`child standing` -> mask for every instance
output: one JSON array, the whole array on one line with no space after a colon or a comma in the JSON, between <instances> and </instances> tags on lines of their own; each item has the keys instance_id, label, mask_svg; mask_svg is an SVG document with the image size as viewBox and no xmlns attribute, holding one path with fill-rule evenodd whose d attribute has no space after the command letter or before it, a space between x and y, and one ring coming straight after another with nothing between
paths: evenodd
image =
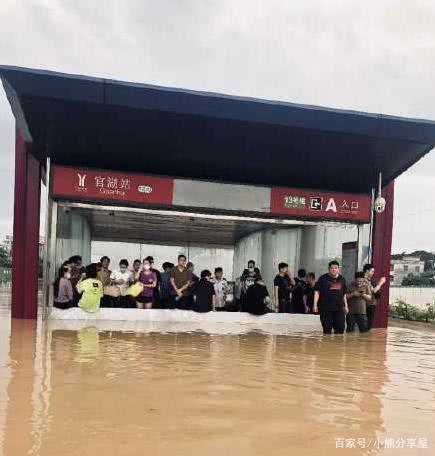
<instances>
[{"instance_id":1,"label":"child standing","mask_svg":"<svg viewBox=\"0 0 435 456\"><path fill-rule=\"evenodd\" d=\"M226 311L226 300L228 289L228 284L227 280L223 276L223 268L218 266L215 270L215 278L211 280L214 286L216 296L214 310L219 311Z\"/></svg>"}]
</instances>

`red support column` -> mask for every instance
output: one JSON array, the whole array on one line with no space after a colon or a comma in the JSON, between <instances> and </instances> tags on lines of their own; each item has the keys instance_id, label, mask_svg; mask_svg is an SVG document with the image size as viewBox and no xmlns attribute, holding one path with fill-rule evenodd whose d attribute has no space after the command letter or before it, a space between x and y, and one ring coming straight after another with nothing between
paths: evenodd
<instances>
[{"instance_id":1,"label":"red support column","mask_svg":"<svg viewBox=\"0 0 435 456\"><path fill-rule=\"evenodd\" d=\"M386 208L383 213L375 215L375 221L373 241L373 255L372 262L376 271L376 275L375 279L379 280L381 276L386 276L387 282L382 289L382 293L381 298L377 305L374 327L381 328L386 328L388 323L389 291L390 262L392 245L393 223L394 201L394 180L383 189L383 196L386 200Z\"/></svg>"},{"instance_id":2,"label":"red support column","mask_svg":"<svg viewBox=\"0 0 435 456\"><path fill-rule=\"evenodd\" d=\"M14 208L12 267L12 318L21 318L36 319L37 315L38 280L38 256L40 209L40 181L41 177L40 164L36 158L30 154L24 141L17 129L16 134L15 167Z\"/></svg>"},{"instance_id":3,"label":"red support column","mask_svg":"<svg viewBox=\"0 0 435 456\"><path fill-rule=\"evenodd\" d=\"M25 235L26 203L25 193L26 183L26 169L27 165L25 145L17 129L16 134L15 157L15 173L14 196L14 210L13 233L12 258L12 309L11 307L12 318L24 318L24 288L20 279L25 269Z\"/></svg>"}]
</instances>

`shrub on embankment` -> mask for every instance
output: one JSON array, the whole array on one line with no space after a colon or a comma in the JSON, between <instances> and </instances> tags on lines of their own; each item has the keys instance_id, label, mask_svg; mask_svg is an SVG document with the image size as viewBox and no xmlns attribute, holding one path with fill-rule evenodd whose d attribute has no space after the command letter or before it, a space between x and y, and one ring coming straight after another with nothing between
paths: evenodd
<instances>
[{"instance_id":1,"label":"shrub on embankment","mask_svg":"<svg viewBox=\"0 0 435 456\"><path fill-rule=\"evenodd\" d=\"M413 305L407 303L401 300L397 300L394 304L389 306L389 316L393 318L403 319L404 320L415 321L431 323L435 323L435 308L434 304L428 304L424 307L420 307Z\"/></svg>"}]
</instances>

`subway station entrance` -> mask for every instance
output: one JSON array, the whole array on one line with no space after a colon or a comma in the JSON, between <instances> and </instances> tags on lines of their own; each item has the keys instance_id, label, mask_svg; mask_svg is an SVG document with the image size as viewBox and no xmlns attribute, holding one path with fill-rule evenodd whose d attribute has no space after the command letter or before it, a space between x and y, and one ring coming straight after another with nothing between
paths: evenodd
<instances>
[{"instance_id":1,"label":"subway station entrance","mask_svg":"<svg viewBox=\"0 0 435 456\"><path fill-rule=\"evenodd\" d=\"M12 318L37 319L38 271L41 183L48 185L44 292L48 299L48 287L62 258L79 253L90 262L97 242L109 244L115 241L141 246L181 244L183 249L220 247L233 251L233 277L239 274L247 259L257 259L268 284L275 273L278 260L288 261L293 270L300 266L319 274L325 270L329 259L343 256L343 245L353 245L353 257L346 248L347 261L359 265L367 259L374 263L378 277L389 277L394 199L394 180L435 146L435 123L428 121L172 88L14 67L0 66L0 76L16 122L16 149L12 289ZM375 326L387 327L389 290L387 285L378 306ZM385 210L375 214L372 203L374 196L383 196L386 202ZM160 263L167 258L155 258Z\"/></svg>"},{"instance_id":2,"label":"subway station entrance","mask_svg":"<svg viewBox=\"0 0 435 456\"><path fill-rule=\"evenodd\" d=\"M50 232L47 250L47 265L45 285L45 307L49 316L52 307L54 274L65 260L74 255L81 255L85 264L99 261L103 255L111 257L111 269L116 269L120 259L126 258L131 265L136 258L142 259L151 254L156 259L155 267L161 270L164 261L176 263L177 255L183 253L194 265L199 276L201 270L223 267L225 278L232 284L239 279L249 260L254 260L272 297L273 283L280 262L287 262L294 275L300 267L320 277L329 261L336 259L343 263L343 273L350 282L355 272L370 258L371 200L369 195L349 194L316 190L259 186L169 178L104 170L86 169L52 165L50 175L48 227Z\"/></svg>"}]
</instances>

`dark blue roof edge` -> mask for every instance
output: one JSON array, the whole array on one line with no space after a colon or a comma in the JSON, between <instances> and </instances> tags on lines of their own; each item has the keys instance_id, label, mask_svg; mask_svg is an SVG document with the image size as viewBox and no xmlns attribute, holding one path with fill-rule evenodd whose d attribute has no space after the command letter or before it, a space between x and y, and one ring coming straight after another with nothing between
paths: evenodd
<instances>
[{"instance_id":1,"label":"dark blue roof edge","mask_svg":"<svg viewBox=\"0 0 435 456\"><path fill-rule=\"evenodd\" d=\"M20 103L19 98L14 89L8 82L6 79L2 79L3 84L7 98L11 107L11 109L16 121L16 125L19 129L24 141L29 143L33 141L28 124L23 111Z\"/></svg>"},{"instance_id":2,"label":"dark blue roof edge","mask_svg":"<svg viewBox=\"0 0 435 456\"><path fill-rule=\"evenodd\" d=\"M413 118L352 110L294 103L277 100L270 100L252 97L225 94L172 87L161 86L142 83L122 81L113 79L65 73L47 70L5 65L0 65L0 75L5 79L8 73L13 72L27 73L42 76L54 77L97 84L108 85L113 84L122 87L153 90L165 93L172 93L190 95L201 97L206 97L238 102L256 103L268 106L284 107L311 111L319 113L354 116L361 118L376 120L381 121L381 123L392 121L394 123L414 124L419 127L429 127L434 132L425 132L426 139L420 140L416 139L415 142L427 143L430 136L430 141L435 144L435 121L427 119ZM385 128L380 128L379 133L382 137L382 132ZM103 103L106 101L102 99L99 101ZM103 95L105 90L100 91ZM94 99L93 102L99 102Z\"/></svg>"}]
</instances>

